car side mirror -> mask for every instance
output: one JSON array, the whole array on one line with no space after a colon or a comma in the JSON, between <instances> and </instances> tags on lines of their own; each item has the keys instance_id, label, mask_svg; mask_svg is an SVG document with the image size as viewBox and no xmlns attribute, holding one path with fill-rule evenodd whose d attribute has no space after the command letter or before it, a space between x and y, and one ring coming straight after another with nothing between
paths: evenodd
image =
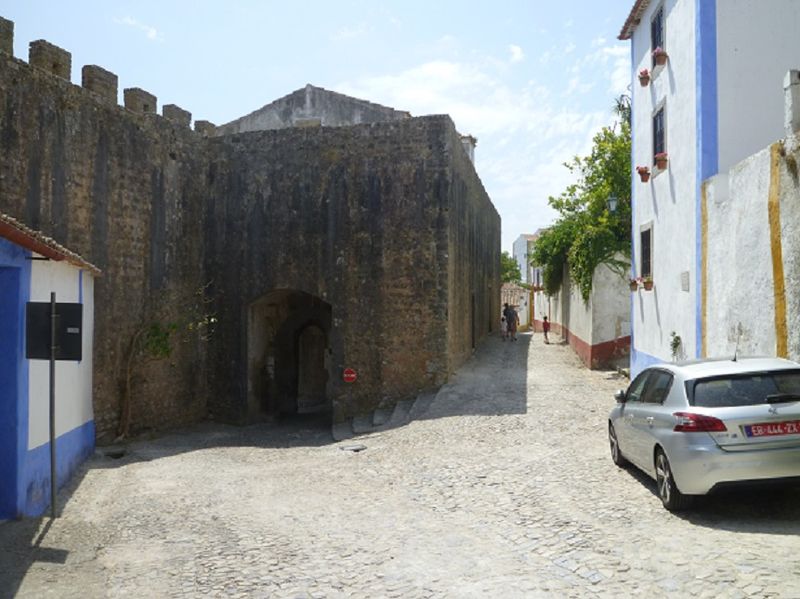
<instances>
[{"instance_id":1,"label":"car side mirror","mask_svg":"<svg viewBox=\"0 0 800 599\"><path fill-rule=\"evenodd\" d=\"M619 390L615 393L614 397L617 403L624 403L626 399L626 394L624 390Z\"/></svg>"}]
</instances>

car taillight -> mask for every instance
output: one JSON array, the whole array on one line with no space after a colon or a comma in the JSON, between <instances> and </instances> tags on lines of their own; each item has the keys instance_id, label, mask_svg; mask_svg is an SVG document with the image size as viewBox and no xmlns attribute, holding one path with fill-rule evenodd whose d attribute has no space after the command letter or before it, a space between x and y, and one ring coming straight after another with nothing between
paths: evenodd
<instances>
[{"instance_id":1,"label":"car taillight","mask_svg":"<svg viewBox=\"0 0 800 599\"><path fill-rule=\"evenodd\" d=\"M679 419L673 430L677 432L725 432L727 429L723 421L715 417L699 414L684 412L677 412L672 415Z\"/></svg>"}]
</instances>

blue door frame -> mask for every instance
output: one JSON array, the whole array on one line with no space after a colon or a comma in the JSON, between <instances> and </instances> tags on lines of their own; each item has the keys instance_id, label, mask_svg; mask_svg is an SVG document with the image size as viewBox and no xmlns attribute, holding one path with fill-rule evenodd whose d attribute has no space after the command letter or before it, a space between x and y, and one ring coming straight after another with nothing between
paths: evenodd
<instances>
[{"instance_id":1,"label":"blue door frame","mask_svg":"<svg viewBox=\"0 0 800 599\"><path fill-rule=\"evenodd\" d=\"M24 491L22 487L23 462L27 451L28 435L28 371L24 351L25 307L30 295L31 264L29 258L29 252L4 239L0 239L0 520L18 517L22 514L24 502Z\"/></svg>"}]
</instances>

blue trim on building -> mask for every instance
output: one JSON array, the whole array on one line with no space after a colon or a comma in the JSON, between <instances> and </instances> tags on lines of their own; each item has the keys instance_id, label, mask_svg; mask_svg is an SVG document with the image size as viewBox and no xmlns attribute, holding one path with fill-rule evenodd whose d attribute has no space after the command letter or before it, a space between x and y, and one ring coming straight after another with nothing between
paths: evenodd
<instances>
[{"instance_id":1,"label":"blue trim on building","mask_svg":"<svg viewBox=\"0 0 800 599\"><path fill-rule=\"evenodd\" d=\"M637 376L641 371L650 366L658 364L664 363L664 360L643 352L635 350L633 347L631 350L631 355L630 376L631 380Z\"/></svg>"},{"instance_id":2,"label":"blue trim on building","mask_svg":"<svg viewBox=\"0 0 800 599\"><path fill-rule=\"evenodd\" d=\"M696 62L696 142L696 238L695 249L696 275L695 290L696 308L695 313L696 357L702 357L702 343L702 204L701 187L703 181L717 174L719 169L719 150L717 68L717 45L716 0L697 0L695 26Z\"/></svg>"},{"instance_id":3,"label":"blue trim on building","mask_svg":"<svg viewBox=\"0 0 800 599\"><path fill-rule=\"evenodd\" d=\"M630 271L632 279L636 277L636 236L635 232L636 224L636 206L635 197L636 185L635 162L636 150L633 118L636 113L634 109L636 84L637 80L635 55L634 48L634 39L632 36L630 45L631 83L631 132L631 191L630 195L631 209L631 267ZM633 293L629 293L630 305L630 329L631 339L630 343L631 351L631 366L633 359L633 354L635 350L636 335L635 326L635 310L634 297Z\"/></svg>"},{"instance_id":4,"label":"blue trim on building","mask_svg":"<svg viewBox=\"0 0 800 599\"><path fill-rule=\"evenodd\" d=\"M24 476L21 482L24 493L24 501L21 515L33 517L42 515L50 506L50 444L48 442L27 452L25 459ZM95 446L95 421L90 421L56 438L57 465L56 470L57 487L61 488L84 461L93 454Z\"/></svg>"},{"instance_id":5,"label":"blue trim on building","mask_svg":"<svg viewBox=\"0 0 800 599\"><path fill-rule=\"evenodd\" d=\"M25 309L30 297L31 267L30 252L0 237L0 403L0 520L19 516L22 505L21 482L24 472L24 460L28 442L28 409L29 385L27 361L25 357Z\"/></svg>"}]
</instances>

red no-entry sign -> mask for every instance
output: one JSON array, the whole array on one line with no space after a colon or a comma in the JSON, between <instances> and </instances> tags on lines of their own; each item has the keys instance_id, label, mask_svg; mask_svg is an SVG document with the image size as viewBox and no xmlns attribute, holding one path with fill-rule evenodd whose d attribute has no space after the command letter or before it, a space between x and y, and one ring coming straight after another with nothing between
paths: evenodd
<instances>
[{"instance_id":1,"label":"red no-entry sign","mask_svg":"<svg viewBox=\"0 0 800 599\"><path fill-rule=\"evenodd\" d=\"M343 372L343 381L347 383L352 383L356 381L357 375L356 371L351 368L345 368Z\"/></svg>"}]
</instances>

